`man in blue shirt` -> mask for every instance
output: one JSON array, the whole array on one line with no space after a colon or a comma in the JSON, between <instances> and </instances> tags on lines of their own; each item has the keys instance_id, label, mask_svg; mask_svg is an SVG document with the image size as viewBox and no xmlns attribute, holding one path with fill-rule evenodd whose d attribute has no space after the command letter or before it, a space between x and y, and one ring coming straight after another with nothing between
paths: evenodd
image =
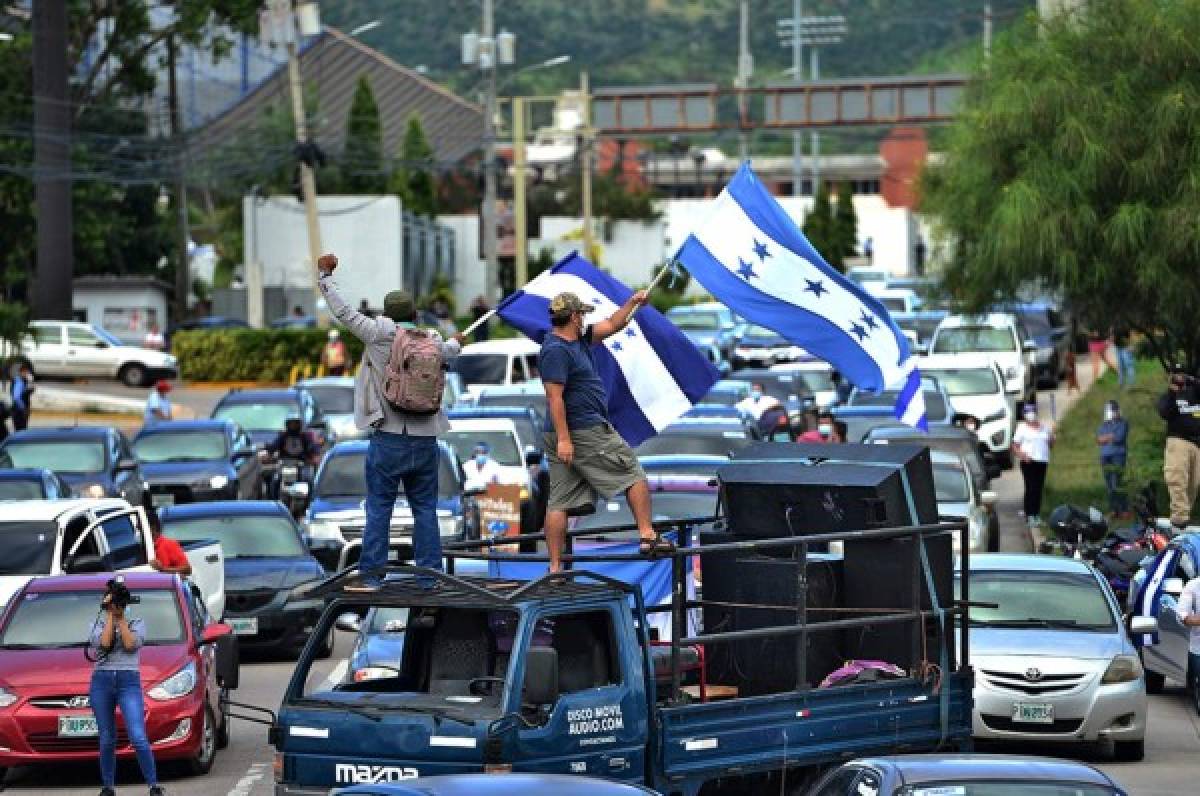
<instances>
[{"instance_id":1,"label":"man in blue shirt","mask_svg":"<svg viewBox=\"0 0 1200 796\"><path fill-rule=\"evenodd\" d=\"M28 365L22 364L13 379L11 387L12 407L12 419L14 430L19 431L26 429L28 424L31 408L31 399L33 391L33 375Z\"/></svg>"},{"instance_id":2,"label":"man in blue shirt","mask_svg":"<svg viewBox=\"0 0 1200 796\"><path fill-rule=\"evenodd\" d=\"M148 397L144 410L144 426L149 426L161 422L173 420L173 412L171 404L167 396L171 388L170 384L165 380L159 380Z\"/></svg>"},{"instance_id":3,"label":"man in blue shirt","mask_svg":"<svg viewBox=\"0 0 1200 796\"><path fill-rule=\"evenodd\" d=\"M670 550L670 543L657 537L652 526L650 494L645 474L631 448L615 431L608 418L606 392L596 369L592 347L625 328L637 307L646 301L646 291L637 291L608 319L585 327L585 316L595 309L573 293L562 292L549 302L552 330L545 336L539 358L539 370L547 397L548 415L544 426L545 448L550 464L550 488L545 526L551 573L559 571L569 513L593 505L598 497L625 492L641 538L640 552L650 554Z\"/></svg>"},{"instance_id":4,"label":"man in blue shirt","mask_svg":"<svg viewBox=\"0 0 1200 796\"><path fill-rule=\"evenodd\" d=\"M1127 454L1128 423L1121 415L1117 401L1111 400L1106 403L1103 422L1099 426L1097 432L1097 440L1100 450L1100 460L1108 498L1109 510L1115 517L1128 511L1127 501L1121 485Z\"/></svg>"}]
</instances>

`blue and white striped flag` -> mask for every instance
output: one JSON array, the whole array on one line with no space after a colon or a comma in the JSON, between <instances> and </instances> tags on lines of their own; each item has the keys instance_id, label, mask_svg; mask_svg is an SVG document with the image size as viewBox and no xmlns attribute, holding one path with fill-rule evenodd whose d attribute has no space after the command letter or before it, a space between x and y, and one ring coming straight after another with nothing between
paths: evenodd
<instances>
[{"instance_id":1,"label":"blue and white striped flag","mask_svg":"<svg viewBox=\"0 0 1200 796\"><path fill-rule=\"evenodd\" d=\"M886 388L899 389L895 416L910 426L927 429L920 375L906 339L882 304L827 264L791 218L744 164L712 205L711 214L682 245L676 258L711 294L747 320L770 329L832 365L856 387L877 392Z\"/></svg>"},{"instance_id":2,"label":"blue and white striped flag","mask_svg":"<svg viewBox=\"0 0 1200 796\"><path fill-rule=\"evenodd\" d=\"M614 428L632 447L638 445L683 414L708 391L721 376L705 355L656 309L648 305L640 308L627 328L594 347L597 370L607 391L609 416ZM590 324L610 317L633 292L577 254L572 254L507 298L497 308L498 315L539 344L550 329L549 302L557 293L572 292L597 309L585 321Z\"/></svg>"}]
</instances>

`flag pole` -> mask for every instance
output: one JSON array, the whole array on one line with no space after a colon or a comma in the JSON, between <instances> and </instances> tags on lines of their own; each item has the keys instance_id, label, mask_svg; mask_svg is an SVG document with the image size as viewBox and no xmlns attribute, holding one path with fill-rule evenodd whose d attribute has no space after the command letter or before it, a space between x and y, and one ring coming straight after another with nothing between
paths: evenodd
<instances>
[{"instance_id":1,"label":"flag pole","mask_svg":"<svg viewBox=\"0 0 1200 796\"><path fill-rule=\"evenodd\" d=\"M472 323L465 329L461 332L464 336L468 336L481 326L491 319L497 312L497 308L492 308Z\"/></svg>"},{"instance_id":2,"label":"flag pole","mask_svg":"<svg viewBox=\"0 0 1200 796\"><path fill-rule=\"evenodd\" d=\"M645 290L647 294L647 303L649 299L649 295L660 282L667 273L672 270L673 265L673 261L666 263ZM630 316L632 319L632 315L645 304L639 304L633 311Z\"/></svg>"}]
</instances>

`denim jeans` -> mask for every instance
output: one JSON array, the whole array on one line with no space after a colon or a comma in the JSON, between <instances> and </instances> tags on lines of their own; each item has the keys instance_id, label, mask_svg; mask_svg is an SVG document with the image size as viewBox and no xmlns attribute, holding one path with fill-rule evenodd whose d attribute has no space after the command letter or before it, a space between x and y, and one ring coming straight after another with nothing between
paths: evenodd
<instances>
[{"instance_id":1,"label":"denim jeans","mask_svg":"<svg viewBox=\"0 0 1200 796\"><path fill-rule=\"evenodd\" d=\"M1200 687L1200 654L1189 652L1188 656L1187 685L1187 689L1193 692Z\"/></svg>"},{"instance_id":2,"label":"denim jeans","mask_svg":"<svg viewBox=\"0 0 1200 796\"><path fill-rule=\"evenodd\" d=\"M1135 366L1133 353L1130 348L1117 348L1116 353L1118 372L1118 381L1120 386L1133 386L1135 379Z\"/></svg>"},{"instance_id":3,"label":"denim jeans","mask_svg":"<svg viewBox=\"0 0 1200 796\"><path fill-rule=\"evenodd\" d=\"M1120 513L1127 511L1127 500L1122 488L1122 482L1126 461L1123 455L1110 454L1101 456L1101 466L1108 499L1109 512Z\"/></svg>"},{"instance_id":4,"label":"denim jeans","mask_svg":"<svg viewBox=\"0 0 1200 796\"><path fill-rule=\"evenodd\" d=\"M390 526L394 505L401 485L413 516L412 540L416 565L439 570L443 568L439 528L436 511L439 463L437 438L432 436L415 436L377 431L371 435L367 454L365 479L367 487L366 517L359 568L364 574L380 570L387 565Z\"/></svg>"},{"instance_id":5,"label":"denim jeans","mask_svg":"<svg viewBox=\"0 0 1200 796\"><path fill-rule=\"evenodd\" d=\"M119 706L129 740L134 749L142 774L149 786L157 785L155 762L145 729L144 708L140 675L138 671L110 670L93 670L89 691L90 706L96 718L99 735L99 759L103 786L112 787L115 782L116 756L116 727L115 708Z\"/></svg>"}]
</instances>

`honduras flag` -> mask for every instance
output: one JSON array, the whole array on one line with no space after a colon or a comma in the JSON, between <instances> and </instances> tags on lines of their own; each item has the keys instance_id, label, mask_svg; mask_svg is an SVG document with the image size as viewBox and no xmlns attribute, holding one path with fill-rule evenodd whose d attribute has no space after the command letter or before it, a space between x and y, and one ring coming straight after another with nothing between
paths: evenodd
<instances>
[{"instance_id":1,"label":"honduras flag","mask_svg":"<svg viewBox=\"0 0 1200 796\"><path fill-rule=\"evenodd\" d=\"M651 305L638 309L628 327L593 347L598 374L605 385L611 424L630 446L637 446L680 416L709 391L720 375L700 350ZM507 298L496 308L500 317L540 344L550 329L549 300L561 292L572 292L596 309L587 319L587 324L607 319L631 297L632 291L574 252Z\"/></svg>"},{"instance_id":2,"label":"honduras flag","mask_svg":"<svg viewBox=\"0 0 1200 796\"><path fill-rule=\"evenodd\" d=\"M877 392L886 388L900 388L895 413L905 424L927 429L920 377L907 341L880 302L827 264L788 215L756 178L747 163L743 165L713 204L710 216L685 240L676 259L716 298L749 321L773 330L814 355L830 363L857 387Z\"/></svg>"}]
</instances>

